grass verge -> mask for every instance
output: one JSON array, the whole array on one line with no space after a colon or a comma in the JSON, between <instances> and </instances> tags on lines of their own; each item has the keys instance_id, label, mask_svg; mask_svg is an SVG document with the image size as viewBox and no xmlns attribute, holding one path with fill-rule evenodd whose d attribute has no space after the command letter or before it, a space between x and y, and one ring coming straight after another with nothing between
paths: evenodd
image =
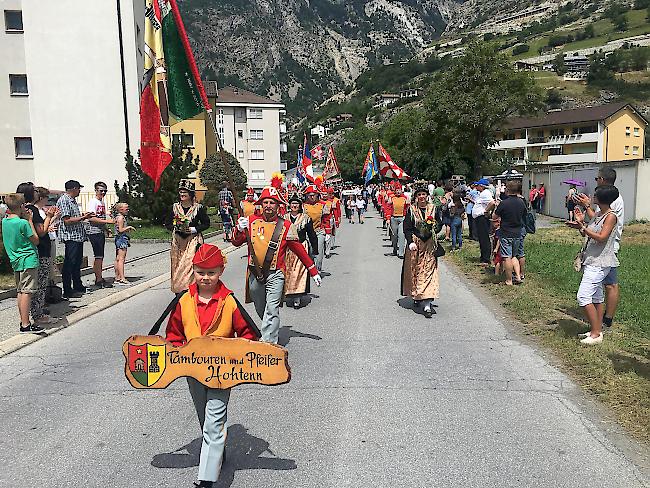
<instances>
[{"instance_id":1,"label":"grass verge","mask_svg":"<svg viewBox=\"0 0 650 488\"><path fill-rule=\"evenodd\" d=\"M0 276L0 290L7 290L12 289L16 287L16 285L13 273L1 273Z\"/></svg>"},{"instance_id":2,"label":"grass verge","mask_svg":"<svg viewBox=\"0 0 650 488\"><path fill-rule=\"evenodd\" d=\"M500 284L503 279L478 267L478 246L469 240L461 252L449 255L444 259L456 265L473 281L479 283L498 299L525 327L522 332L535 338L559 359L564 369L581 385L609 408L623 427L638 439L650 444L650 308L647 301L650 294L650 224L626 225L620 256L621 266L619 272L621 299L613 328L600 346L584 347L576 340L576 333L589 330L575 296L582 276L572 270L572 261L581 243L577 231L566 228L539 229L537 233L526 238L526 278L524 286L507 287Z\"/></svg>"}]
</instances>

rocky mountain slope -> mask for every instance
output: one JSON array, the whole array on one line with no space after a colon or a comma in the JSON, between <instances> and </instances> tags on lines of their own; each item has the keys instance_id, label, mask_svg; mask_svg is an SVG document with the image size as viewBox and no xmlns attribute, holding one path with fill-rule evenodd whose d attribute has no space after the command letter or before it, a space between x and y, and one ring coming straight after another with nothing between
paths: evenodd
<instances>
[{"instance_id":1,"label":"rocky mountain slope","mask_svg":"<svg viewBox=\"0 0 650 488\"><path fill-rule=\"evenodd\" d=\"M351 82L368 67L386 62L397 62L420 51L443 32L462 0L181 0L180 6L203 76L222 82L236 84L287 102L290 107L308 109Z\"/></svg>"}]
</instances>

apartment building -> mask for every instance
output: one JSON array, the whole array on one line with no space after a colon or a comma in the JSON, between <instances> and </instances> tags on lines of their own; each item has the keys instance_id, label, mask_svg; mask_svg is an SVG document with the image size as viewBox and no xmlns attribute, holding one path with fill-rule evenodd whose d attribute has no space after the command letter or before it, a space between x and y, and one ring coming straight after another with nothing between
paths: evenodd
<instances>
[{"instance_id":1,"label":"apartment building","mask_svg":"<svg viewBox=\"0 0 650 488\"><path fill-rule=\"evenodd\" d=\"M287 143L283 140L287 131L286 123L283 119L286 113L284 104L233 86L218 88L216 82L209 81L205 83L207 96L212 107L217 131L224 149L235 157L248 176L248 185L259 190L269 184L272 174L286 168L286 164L282 165L282 154L287 152ZM183 145L191 149L194 155L198 156L202 164L206 157L217 152L217 143L211 123L204 113L194 118L172 126L172 137L178 141L183 137ZM197 190L205 190L196 173Z\"/></svg>"},{"instance_id":2,"label":"apartment building","mask_svg":"<svg viewBox=\"0 0 650 488\"><path fill-rule=\"evenodd\" d=\"M601 106L550 112L539 118L514 118L509 120L499 135L499 141L492 149L505 157L514 160L515 164L523 167L533 164L545 164L549 165L639 160L645 158L644 143L647 121L632 105L625 103L612 103Z\"/></svg>"},{"instance_id":3,"label":"apartment building","mask_svg":"<svg viewBox=\"0 0 650 488\"><path fill-rule=\"evenodd\" d=\"M4 176L0 182L0 193L15 191L17 183L29 181L54 189L63 189L66 179L78 179L92 192L92 184L99 179L107 182L110 190L114 180L125 181L124 154L127 147L135 154L139 146L139 115L140 79L143 63L142 48L144 2L132 0L105 2L89 2L85 0L0 0L4 30L0 34L0 110L4 121L0 126L0 162Z\"/></svg>"}]
</instances>

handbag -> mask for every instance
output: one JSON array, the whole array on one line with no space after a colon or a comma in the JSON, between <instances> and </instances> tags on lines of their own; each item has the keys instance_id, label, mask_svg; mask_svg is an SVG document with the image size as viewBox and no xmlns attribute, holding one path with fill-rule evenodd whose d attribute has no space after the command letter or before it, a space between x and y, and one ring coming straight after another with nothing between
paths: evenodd
<instances>
[{"instance_id":1,"label":"handbag","mask_svg":"<svg viewBox=\"0 0 650 488\"><path fill-rule=\"evenodd\" d=\"M434 256L437 258L439 258L445 255L446 253L446 251L444 247L438 243L437 242L437 246L435 250L434 251Z\"/></svg>"},{"instance_id":2,"label":"handbag","mask_svg":"<svg viewBox=\"0 0 650 488\"><path fill-rule=\"evenodd\" d=\"M45 301L49 304L55 304L63 301L63 295L62 289L55 285L48 285L46 289L45 296Z\"/></svg>"}]
</instances>

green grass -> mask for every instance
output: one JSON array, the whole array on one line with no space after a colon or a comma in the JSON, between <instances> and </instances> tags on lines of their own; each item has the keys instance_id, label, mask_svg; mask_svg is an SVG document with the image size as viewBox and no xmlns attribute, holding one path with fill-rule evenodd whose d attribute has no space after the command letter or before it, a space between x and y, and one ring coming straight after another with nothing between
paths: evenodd
<instances>
[{"instance_id":1,"label":"green grass","mask_svg":"<svg viewBox=\"0 0 650 488\"><path fill-rule=\"evenodd\" d=\"M565 45L559 50L546 54L557 54L561 52L569 52L603 45L610 41L650 33L650 24L646 20L646 10L631 10L626 13L629 24L628 30L621 32L616 32L611 21L606 19L601 19L593 23L595 33L595 37L572 42ZM516 60L537 56L539 48L547 45L551 34L546 34L524 42L530 46L529 52L512 57ZM559 29L552 34L554 35L574 34L583 29L580 29ZM507 52L512 53L511 47Z\"/></svg>"},{"instance_id":2,"label":"green grass","mask_svg":"<svg viewBox=\"0 0 650 488\"><path fill-rule=\"evenodd\" d=\"M519 287L506 287L498 283L504 279L481 271L477 265L478 248L472 241L461 253L451 255L448 259L497 297L505 308L524 325L522 332L535 338L545 347L549 348L561 362L564 369L580 384L610 408L620 423L634 436L646 442L650 442L650 308L646 305L650 292L650 224L636 224L625 228L622 248L619 256L621 263L619 278L621 286L621 300L615 319L615 326L601 345L593 347L581 346L575 335L588 329L581 308L577 305L575 296L582 276L572 270L572 262L581 242L576 231L566 228L540 229L537 234L526 237L526 283Z\"/></svg>"},{"instance_id":3,"label":"green grass","mask_svg":"<svg viewBox=\"0 0 650 488\"><path fill-rule=\"evenodd\" d=\"M0 274L0 290L5 290L12 289L16 287L16 285L13 273L4 273Z\"/></svg>"}]
</instances>

